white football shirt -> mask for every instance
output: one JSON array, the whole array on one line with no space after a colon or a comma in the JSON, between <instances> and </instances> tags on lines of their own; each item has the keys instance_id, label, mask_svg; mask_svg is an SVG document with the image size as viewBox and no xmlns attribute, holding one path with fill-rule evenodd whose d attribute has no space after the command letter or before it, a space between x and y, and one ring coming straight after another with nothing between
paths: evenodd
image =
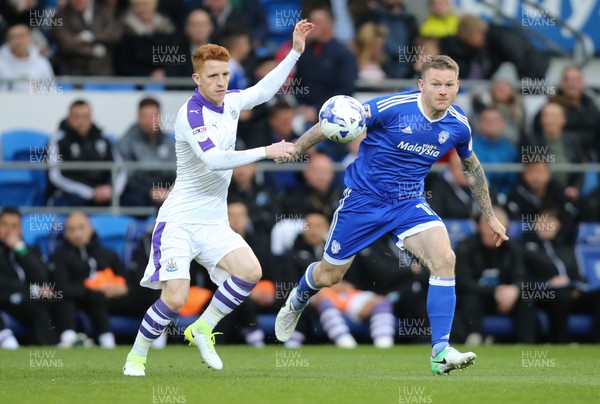
<instances>
[{"instance_id":1,"label":"white football shirt","mask_svg":"<svg viewBox=\"0 0 600 404\"><path fill-rule=\"evenodd\" d=\"M256 85L245 90L233 90L226 93L222 107L218 107L207 100L196 90L194 94L179 110L175 123L175 130L177 165L177 176L173 189L159 210L157 221L162 222L195 223L210 224L228 222L227 211L227 195L232 173L231 169L211 169L203 159L214 150L231 151L228 157L238 156L238 163L234 166L247 164L265 157L264 147L250 151L234 151L239 114L241 110L250 109L272 98L282 85L294 66L300 55L292 49L285 59ZM231 167L231 160L226 166Z\"/></svg>"}]
</instances>

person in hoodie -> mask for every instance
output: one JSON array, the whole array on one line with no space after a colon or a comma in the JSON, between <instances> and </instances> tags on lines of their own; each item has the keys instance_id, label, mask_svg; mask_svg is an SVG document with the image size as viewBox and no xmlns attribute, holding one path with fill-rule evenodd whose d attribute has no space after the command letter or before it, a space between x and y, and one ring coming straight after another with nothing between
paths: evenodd
<instances>
[{"instance_id":1,"label":"person in hoodie","mask_svg":"<svg viewBox=\"0 0 600 404\"><path fill-rule=\"evenodd\" d=\"M121 162L120 154L114 149L106 135L92 122L91 107L87 102L82 100L76 100L70 106L67 118L61 122L58 132L51 138L48 150L48 157L50 162ZM121 170L113 183L110 170L63 170L60 164L55 164L49 171L49 198L48 205L53 206L105 206L110 205L114 193L120 196L127 182L127 174Z\"/></svg>"},{"instance_id":2,"label":"person in hoodie","mask_svg":"<svg viewBox=\"0 0 600 404\"><path fill-rule=\"evenodd\" d=\"M104 348L115 348L115 339L110 327L109 318L111 299L118 299L128 295L128 288L125 282L125 273L124 266L115 252L102 246L99 242L90 222L85 214L80 212L73 212L68 217L66 222L64 244L55 251L51 262L56 289L63 291L64 298L60 303L60 308L57 312L57 319L58 327L61 332L61 344L69 347L69 342L74 343L77 337L75 330L76 310L82 310L88 314L97 332L99 345Z\"/></svg>"},{"instance_id":3,"label":"person in hoodie","mask_svg":"<svg viewBox=\"0 0 600 404\"><path fill-rule=\"evenodd\" d=\"M29 27L24 24L16 24L7 29L7 42L0 47L0 91L17 91L32 92L38 90L38 86L51 81L54 77L54 73L51 65L47 58L40 54L37 48L32 45L32 36Z\"/></svg>"}]
</instances>

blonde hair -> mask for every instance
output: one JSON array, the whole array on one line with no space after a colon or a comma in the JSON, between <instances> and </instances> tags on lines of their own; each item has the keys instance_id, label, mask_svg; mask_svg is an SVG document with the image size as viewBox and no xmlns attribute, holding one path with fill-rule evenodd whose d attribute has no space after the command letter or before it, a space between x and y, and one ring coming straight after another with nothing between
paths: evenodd
<instances>
[{"instance_id":1,"label":"blonde hair","mask_svg":"<svg viewBox=\"0 0 600 404\"><path fill-rule=\"evenodd\" d=\"M446 55L436 55L428 58L427 62L424 62L421 68L421 77L424 78L425 72L430 69L445 70L453 70L458 78L459 72L459 67L457 63L450 57Z\"/></svg>"},{"instance_id":2,"label":"blonde hair","mask_svg":"<svg viewBox=\"0 0 600 404\"><path fill-rule=\"evenodd\" d=\"M385 40L388 34L388 30L385 26L371 22L367 22L360 27L353 42L353 47L358 60L359 65L363 65L370 62L382 63L385 59L385 53L383 53L374 60L371 54L371 51L377 39L381 39Z\"/></svg>"}]
</instances>

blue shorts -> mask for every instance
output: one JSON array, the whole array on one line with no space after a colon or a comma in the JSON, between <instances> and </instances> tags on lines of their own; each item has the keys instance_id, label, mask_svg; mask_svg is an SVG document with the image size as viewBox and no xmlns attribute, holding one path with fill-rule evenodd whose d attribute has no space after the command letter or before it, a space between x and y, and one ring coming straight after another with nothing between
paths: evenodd
<instances>
[{"instance_id":1,"label":"blue shorts","mask_svg":"<svg viewBox=\"0 0 600 404\"><path fill-rule=\"evenodd\" d=\"M440 218L429 206L424 197L392 200L379 200L347 188L338 208L334 214L325 247L324 258L327 262L336 265L342 265L351 261L354 255L369 246L384 235L389 234L399 248L403 249L403 242L405 238L436 226L445 226Z\"/></svg>"}]
</instances>

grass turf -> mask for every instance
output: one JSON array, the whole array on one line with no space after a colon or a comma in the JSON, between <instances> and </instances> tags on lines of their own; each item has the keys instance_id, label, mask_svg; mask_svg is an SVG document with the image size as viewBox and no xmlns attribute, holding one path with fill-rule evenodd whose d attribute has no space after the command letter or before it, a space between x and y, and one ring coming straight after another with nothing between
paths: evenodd
<instances>
[{"instance_id":1,"label":"grass turf","mask_svg":"<svg viewBox=\"0 0 600 404\"><path fill-rule=\"evenodd\" d=\"M598 402L600 395L600 373L595 361L600 355L600 346L489 346L476 348L478 358L475 365L462 372L454 371L447 377L431 376L427 357L429 349L426 345L406 345L387 350L378 350L369 346L362 346L353 350L343 350L328 346L309 346L292 351L275 345L259 350L243 346L217 346L225 369L219 372L207 369L201 362L196 347L170 346L161 351L151 350L147 365L147 376L142 379L122 376L122 366L129 347L120 347L114 350L90 349L61 349L34 347L0 352L0 402L39 403L258 403L454 403L513 403Z\"/></svg>"}]
</instances>

